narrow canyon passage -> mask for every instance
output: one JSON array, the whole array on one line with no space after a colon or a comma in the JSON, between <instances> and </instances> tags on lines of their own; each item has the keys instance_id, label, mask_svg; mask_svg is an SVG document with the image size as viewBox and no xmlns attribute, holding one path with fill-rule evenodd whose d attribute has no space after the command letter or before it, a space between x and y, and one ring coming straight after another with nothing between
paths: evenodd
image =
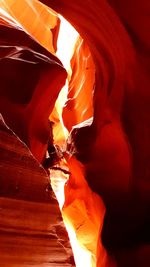
<instances>
[{"instance_id":1,"label":"narrow canyon passage","mask_svg":"<svg viewBox=\"0 0 150 267\"><path fill-rule=\"evenodd\" d=\"M6 123L29 148L36 159L46 170L50 177L51 185L56 195L70 239L77 267L111 267L115 266L124 267L148 267L150 263L149 252L150 199L149 195L150 189L150 109L149 76L150 70L149 55L150 47L148 31L150 24L147 16L150 12L150 8L147 0L130 3L130 1L113 1L95 0L83 1L51 0L39 1L33 0L13 1L5 0L0 3L0 95L0 111ZM67 31L67 20L72 26L72 32ZM61 39L59 33L67 32ZM71 51L69 44L72 38ZM61 44L63 51L59 51Z\"/></svg>"}]
</instances>

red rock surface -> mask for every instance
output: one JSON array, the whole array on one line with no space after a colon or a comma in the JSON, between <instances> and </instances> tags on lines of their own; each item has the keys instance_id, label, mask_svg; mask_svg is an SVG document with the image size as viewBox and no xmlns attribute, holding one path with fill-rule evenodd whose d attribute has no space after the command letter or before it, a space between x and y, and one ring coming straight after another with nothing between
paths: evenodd
<instances>
[{"instance_id":1,"label":"red rock surface","mask_svg":"<svg viewBox=\"0 0 150 267\"><path fill-rule=\"evenodd\" d=\"M72 131L72 135L70 143L76 147L69 151L76 151L76 156L81 160L84 165L86 173L86 178L91 188L101 195L107 208L102 236L105 246L111 251L123 249L127 252L130 247L135 249L150 243L149 231L150 219L149 213L150 207L150 199L149 195L150 189L150 138L150 96L149 89L150 83L149 76L150 70L149 51L149 34L150 22L149 18L150 10L149 1L96 1L72 1L59 0L57 1L42 1L64 16L79 32L89 46L96 68L95 90L93 103L94 107L94 120L92 125L86 126L81 125ZM143 263L139 260L135 260L134 256L139 254L130 252L126 258L127 262L121 261L119 266L148 266L150 261L145 255L141 256L147 260ZM67 126L67 117L65 121Z\"/></svg>"},{"instance_id":2,"label":"red rock surface","mask_svg":"<svg viewBox=\"0 0 150 267\"><path fill-rule=\"evenodd\" d=\"M1 111L7 123L30 148L35 157L41 162L45 156L48 140L52 134L48 119L50 114L52 111L56 100L61 89L65 82L66 76L66 72L61 63L57 58L37 43L27 34L22 30L15 27L7 27L2 24L0 28L1 33L0 38L0 59L1 57L0 66L1 70L0 75L1 84L0 91L1 98L0 99Z\"/></svg>"},{"instance_id":3,"label":"red rock surface","mask_svg":"<svg viewBox=\"0 0 150 267\"><path fill-rule=\"evenodd\" d=\"M149 76L150 70L149 51L150 47L149 30L150 26L149 15L150 11L149 0L140 1L94 0L85 1L77 0L73 1L63 0L43 0L42 2L64 16L77 30L88 46L95 66L95 81L94 88L93 106L94 112L93 121L89 119L88 124L84 122L73 129L68 142L68 152L73 153L84 164L85 176L91 188L101 196L106 206L106 212L102 234L102 240L108 252L115 257L118 265L122 267L131 266L148 267L150 262L149 255L149 245L150 239L149 232L150 218L149 214L150 206L150 130L150 94L149 89L150 83ZM33 89L34 93L26 107L12 103L4 98L2 102L2 112L14 130L24 132L20 135L27 143L38 160L42 161L46 151L48 135L52 135L48 126L48 117L51 112L58 94L65 81L66 74L56 58L52 69L46 62L46 69L39 69L42 73L37 84ZM64 114L64 122L70 130L78 120L73 107L74 102L69 102L74 113L71 117ZM75 91L79 87L78 80L74 80L73 84ZM49 74L53 78L49 85ZM36 53L32 50L32 56L36 57ZM46 100L51 94L50 102ZM39 110L41 115L39 121Z\"/></svg>"},{"instance_id":4,"label":"red rock surface","mask_svg":"<svg viewBox=\"0 0 150 267\"><path fill-rule=\"evenodd\" d=\"M14 267L19 266L44 266L59 267L63 266L68 267L74 266L73 261L73 257L64 224L63 224L58 204L50 187L49 178L43 168L39 164L26 146L4 123L1 116L0 121L0 156L1 160L0 165L0 266Z\"/></svg>"}]
</instances>

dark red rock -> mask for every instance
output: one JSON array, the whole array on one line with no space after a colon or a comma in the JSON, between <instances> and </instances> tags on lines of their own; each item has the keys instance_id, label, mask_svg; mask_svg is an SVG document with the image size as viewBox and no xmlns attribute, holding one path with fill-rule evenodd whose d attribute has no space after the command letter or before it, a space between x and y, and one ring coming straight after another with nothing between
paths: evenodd
<instances>
[{"instance_id":1,"label":"dark red rock","mask_svg":"<svg viewBox=\"0 0 150 267\"><path fill-rule=\"evenodd\" d=\"M107 209L103 231L103 241L108 250L114 251L122 248L127 258L126 265L122 257L119 266L146 266L150 263L148 255L149 248L146 249L147 254L145 262L141 260L145 256L141 254L141 259L137 260L140 253L141 246L150 242L149 230L150 218L149 214L150 206L150 196L149 198L150 187L150 97L149 87L150 83L149 74L150 70L149 59L149 18L150 8L148 0L140 1L97 1L77 1L69 2L64 0L50 1L44 0L43 2L51 7L66 18L79 32L88 45L90 49L96 68L95 90L93 103L94 107L94 119L91 125L83 127L76 127L71 134L71 143L74 143L75 149L69 152L75 151L76 156L81 160L84 165L86 173L86 178L91 188L102 196ZM131 247L135 249L136 253L133 253Z\"/></svg>"},{"instance_id":2,"label":"dark red rock","mask_svg":"<svg viewBox=\"0 0 150 267\"><path fill-rule=\"evenodd\" d=\"M58 95L66 79L66 72L59 60L49 52L37 43L27 34L18 28L7 27L3 25L0 25L0 71L0 79L1 83L0 92L0 111L3 115L7 123L29 147L34 155L40 162L44 159L48 141L50 139L51 131L48 118L53 108ZM54 32L55 39L57 39L56 28Z\"/></svg>"},{"instance_id":3,"label":"dark red rock","mask_svg":"<svg viewBox=\"0 0 150 267\"><path fill-rule=\"evenodd\" d=\"M83 127L78 127L71 133L72 141L77 151L76 155L83 163L85 168L87 180L92 189L100 194L104 201L107 209L103 231L103 242L109 251L115 255L119 266L134 266L147 267L149 263L149 246L146 245L150 242L149 230L150 218L149 219L150 202L149 193L150 189L150 185L149 181L150 177L150 138L150 120L149 65L149 23L148 19L149 9L149 1L121 1L113 0L107 1L103 0L75 1L57 0L53 1L49 0L43 0L42 2L48 5L61 14L77 29L88 45L93 58L96 70L94 102L94 119L91 125ZM45 107L46 94L41 98L40 92L44 81L44 88L47 84L47 78L50 73L55 76L57 71L47 72L35 92L31 107L27 109L26 118L24 126L27 131L27 139L34 154L40 161L43 157L43 153L46 149L49 132L47 126L47 119L51 110ZM42 126L39 123L39 109L43 115ZM56 82L52 83L53 89L57 84L59 77ZM13 113L12 117L16 117L18 112L18 108L16 113ZM57 99L54 96L52 103ZM20 126L23 117L20 117ZM15 112L13 105L11 111ZM7 102L3 102L5 107ZM35 105L40 102L38 106Z\"/></svg>"},{"instance_id":4,"label":"dark red rock","mask_svg":"<svg viewBox=\"0 0 150 267\"><path fill-rule=\"evenodd\" d=\"M59 267L63 266L68 267L74 266L71 259L72 253L65 227L63 223L58 204L51 189L48 190L49 178L46 173L33 156L27 147L4 123L2 116L0 119L0 198L0 266L14 267L15 266L44 266Z\"/></svg>"}]
</instances>

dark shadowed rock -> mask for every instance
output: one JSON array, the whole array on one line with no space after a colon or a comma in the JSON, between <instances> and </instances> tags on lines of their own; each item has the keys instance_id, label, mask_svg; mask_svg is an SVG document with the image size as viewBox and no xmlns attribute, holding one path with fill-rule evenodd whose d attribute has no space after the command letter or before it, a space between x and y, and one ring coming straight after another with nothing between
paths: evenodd
<instances>
[{"instance_id":1,"label":"dark shadowed rock","mask_svg":"<svg viewBox=\"0 0 150 267\"><path fill-rule=\"evenodd\" d=\"M49 185L49 178L44 170L35 159L27 147L5 124L1 115L0 122L0 266L14 267L25 266L59 267L63 266L68 267L74 266L72 259L72 253L65 227L63 223L58 204L53 194Z\"/></svg>"}]
</instances>

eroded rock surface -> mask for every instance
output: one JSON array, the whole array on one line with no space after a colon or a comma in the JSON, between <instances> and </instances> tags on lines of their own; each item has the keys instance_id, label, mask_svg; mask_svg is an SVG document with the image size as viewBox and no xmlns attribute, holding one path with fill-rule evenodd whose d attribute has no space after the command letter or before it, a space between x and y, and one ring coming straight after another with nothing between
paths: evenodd
<instances>
[{"instance_id":1,"label":"eroded rock surface","mask_svg":"<svg viewBox=\"0 0 150 267\"><path fill-rule=\"evenodd\" d=\"M74 266L72 253L68 239L68 236L65 229L57 202L51 190L49 183L49 179L46 173L33 156L27 147L5 124L1 116L0 121L0 202L0 266L15 267L23 266L25 267L30 266L59 267L63 266L68 267Z\"/></svg>"}]
</instances>

